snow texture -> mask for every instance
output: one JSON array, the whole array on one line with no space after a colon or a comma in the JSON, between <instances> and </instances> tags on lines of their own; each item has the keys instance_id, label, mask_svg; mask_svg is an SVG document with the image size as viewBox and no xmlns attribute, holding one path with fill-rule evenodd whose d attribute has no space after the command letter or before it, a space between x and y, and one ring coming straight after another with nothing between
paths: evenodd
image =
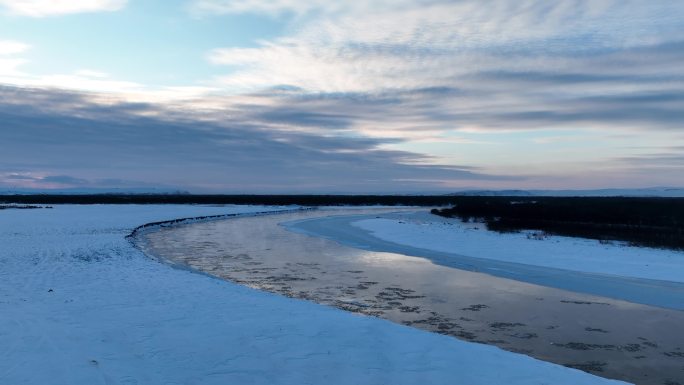
<instances>
[{"instance_id":1,"label":"snow texture","mask_svg":"<svg viewBox=\"0 0 684 385\"><path fill-rule=\"evenodd\" d=\"M257 384L553 384L598 384L619 383L481 344L474 344L314 304L265 293L152 261L130 245L125 236L139 224L176 218L243 212L265 211L265 207L235 206L217 207L164 205L86 206L63 206L47 209L0 211L0 383L12 385L31 384L70 385L120 384L124 385Z\"/></svg>"},{"instance_id":2,"label":"snow texture","mask_svg":"<svg viewBox=\"0 0 684 385\"><path fill-rule=\"evenodd\" d=\"M352 225L369 232L376 237L389 242L430 250L457 254L472 257L591 273L677 282L684 282L684 252L670 250L628 246L621 242L602 243L596 240L568 237L546 235L536 231L524 231L517 233L499 233L486 230L486 225L479 223L464 223L459 219L447 219L425 213L399 214L392 217L374 218L355 221Z\"/></svg>"}]
</instances>

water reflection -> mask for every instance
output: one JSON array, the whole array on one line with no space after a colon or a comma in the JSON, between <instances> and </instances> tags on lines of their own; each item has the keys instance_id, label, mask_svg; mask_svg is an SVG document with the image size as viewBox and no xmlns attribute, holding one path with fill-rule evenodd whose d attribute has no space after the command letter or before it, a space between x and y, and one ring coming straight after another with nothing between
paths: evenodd
<instances>
[{"instance_id":1,"label":"water reflection","mask_svg":"<svg viewBox=\"0 0 684 385\"><path fill-rule=\"evenodd\" d=\"M684 382L684 333L680 330L684 322L684 313L544 287L433 264L429 260L391 253L373 252L346 247L332 241L289 232L277 225L282 222L333 214L360 214L359 210L337 210L333 212L316 211L247 218L239 218L186 225L142 234L139 239L142 249L157 257L255 288L313 301L472 341L485 343L609 377L642 384L658 384ZM365 210L376 215L389 210Z\"/></svg>"}]
</instances>

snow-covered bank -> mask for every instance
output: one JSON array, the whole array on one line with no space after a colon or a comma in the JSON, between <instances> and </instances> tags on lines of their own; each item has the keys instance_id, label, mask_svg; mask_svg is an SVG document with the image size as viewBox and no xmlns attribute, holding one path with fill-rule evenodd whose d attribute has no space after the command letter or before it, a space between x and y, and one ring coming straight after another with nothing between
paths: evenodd
<instances>
[{"instance_id":1,"label":"snow-covered bank","mask_svg":"<svg viewBox=\"0 0 684 385\"><path fill-rule=\"evenodd\" d=\"M327 238L348 246L371 251L396 253L428 259L437 264L463 270L485 273L495 276L570 291L617 299L642 304L680 310L684 310L684 282L648 279L571 270L468 255L457 248L457 244L443 242L447 238L432 237L428 240L423 237L425 232L432 234L432 230L441 225L426 223L445 220L427 213L423 212L412 214L388 213L380 215L343 215L292 221L280 224L289 230L311 236ZM480 243L473 242L469 236L463 235L463 243L470 242L470 246L477 252L478 246L495 253L507 254L516 246L500 242L499 233L491 233L492 239L486 239ZM364 229L355 224L369 219L369 230ZM435 250L431 241L440 242L446 251ZM530 245L538 245L540 241L529 239ZM388 239L383 239L371 232L374 230ZM449 231L443 229L444 237L450 237ZM449 225L442 225L452 227L459 224Z\"/></svg>"},{"instance_id":2,"label":"snow-covered bank","mask_svg":"<svg viewBox=\"0 0 684 385\"><path fill-rule=\"evenodd\" d=\"M597 384L618 383L484 345L472 344L375 319L265 293L154 262L132 247L124 238L133 228L147 222L226 213L264 211L264 207L235 206L215 207L166 205L162 206L57 206L53 209L3 210L0 214L0 383L7 384L390 384L442 383L483 384Z\"/></svg>"},{"instance_id":3,"label":"snow-covered bank","mask_svg":"<svg viewBox=\"0 0 684 385\"><path fill-rule=\"evenodd\" d=\"M458 219L448 219L422 212L409 214L397 214L389 217L366 219L353 222L352 225L367 231L378 238L399 244L443 252L454 253L466 256L583 272L677 282L684 282L684 252L668 250L627 246L618 242L603 244L595 240L568 237L539 235L535 232L503 233L488 231L483 224L463 223Z\"/></svg>"}]
</instances>

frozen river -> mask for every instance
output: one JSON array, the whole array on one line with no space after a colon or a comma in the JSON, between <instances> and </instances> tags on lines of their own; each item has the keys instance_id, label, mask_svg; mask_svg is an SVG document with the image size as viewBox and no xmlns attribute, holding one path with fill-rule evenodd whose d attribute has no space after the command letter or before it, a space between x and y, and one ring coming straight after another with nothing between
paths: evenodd
<instances>
[{"instance_id":1,"label":"frozen river","mask_svg":"<svg viewBox=\"0 0 684 385\"><path fill-rule=\"evenodd\" d=\"M587 294L583 294L455 268L426 259L396 253L364 250L343 245L332 240L289 231L278 224L333 215L385 215L398 209L340 209L328 211L321 210L253 217L236 218L191 224L144 232L138 236L138 245L150 255L181 267L187 267L255 288L313 301L472 341L495 345L507 350L524 353L545 360L582 369L603 376L643 384L684 383L684 312L643 305Z\"/></svg>"}]
</instances>

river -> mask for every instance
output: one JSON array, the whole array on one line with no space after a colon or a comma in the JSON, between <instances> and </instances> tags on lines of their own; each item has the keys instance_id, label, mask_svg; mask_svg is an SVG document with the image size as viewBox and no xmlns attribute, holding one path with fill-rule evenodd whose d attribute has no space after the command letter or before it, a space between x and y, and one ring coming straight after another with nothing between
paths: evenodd
<instances>
[{"instance_id":1,"label":"river","mask_svg":"<svg viewBox=\"0 0 684 385\"><path fill-rule=\"evenodd\" d=\"M335 209L235 218L175 226L139 233L137 245L151 256L180 267L189 268L258 289L307 300L471 341L495 345L503 349L587 371L602 376L642 384L684 384L684 312L543 286L437 264L428 259L398 253L364 250L344 245L332 240L289 231L278 224L334 215L386 215L398 209Z\"/></svg>"}]
</instances>

